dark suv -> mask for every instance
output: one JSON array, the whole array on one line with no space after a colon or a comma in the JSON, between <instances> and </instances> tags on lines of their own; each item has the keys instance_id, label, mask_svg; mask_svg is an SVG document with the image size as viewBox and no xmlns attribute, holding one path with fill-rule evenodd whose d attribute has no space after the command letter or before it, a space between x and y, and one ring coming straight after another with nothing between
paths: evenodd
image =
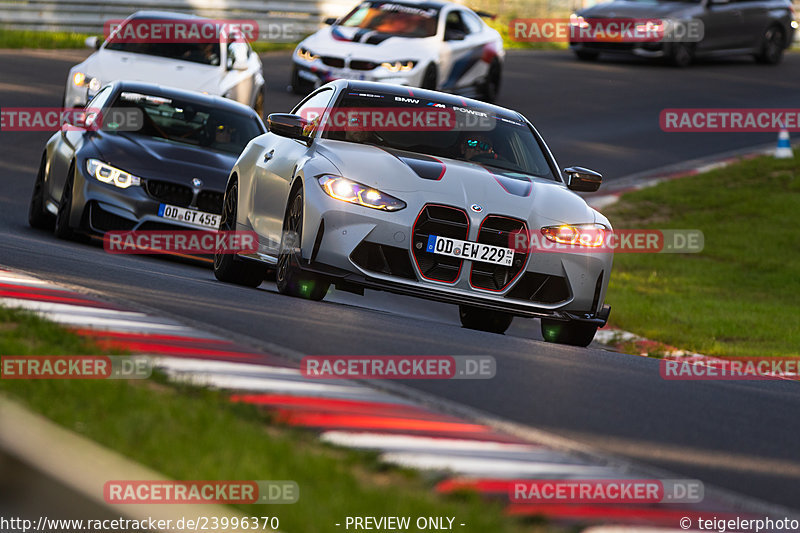
<instances>
[{"instance_id":1,"label":"dark suv","mask_svg":"<svg viewBox=\"0 0 800 533\"><path fill-rule=\"evenodd\" d=\"M579 11L571 16L571 25L590 28L592 24L599 24L610 19L641 21L647 19L662 21L665 27L691 29L695 36L699 27L700 38L679 37L688 33L676 31L673 38L658 39L660 42L631 39L627 42L580 39L569 46L580 60L595 60L602 53L621 53L654 58L664 58L677 66L688 66L695 57L722 55L753 55L758 62L775 65L781 61L784 50L791 45L798 23L790 0L618 0L599 4Z\"/></svg>"}]
</instances>

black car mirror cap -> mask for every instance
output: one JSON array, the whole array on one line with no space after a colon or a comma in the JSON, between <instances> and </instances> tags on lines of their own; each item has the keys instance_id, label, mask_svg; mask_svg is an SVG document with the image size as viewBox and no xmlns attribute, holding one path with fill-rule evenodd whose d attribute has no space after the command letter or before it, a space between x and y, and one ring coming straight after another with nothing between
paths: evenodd
<instances>
[{"instance_id":1,"label":"black car mirror cap","mask_svg":"<svg viewBox=\"0 0 800 533\"><path fill-rule=\"evenodd\" d=\"M602 182L602 175L596 171L582 167L577 166L573 166L564 169L563 171L566 176L566 184L569 189L578 192L594 192L598 190Z\"/></svg>"},{"instance_id":2,"label":"black car mirror cap","mask_svg":"<svg viewBox=\"0 0 800 533\"><path fill-rule=\"evenodd\" d=\"M301 116L297 115L281 113L274 113L267 116L267 125L268 131L280 136L289 138L302 140L308 142L311 137L305 132L310 123Z\"/></svg>"},{"instance_id":3,"label":"black car mirror cap","mask_svg":"<svg viewBox=\"0 0 800 533\"><path fill-rule=\"evenodd\" d=\"M324 24L331 26L335 24L337 22L337 18L335 17L329 17L325 19L324 20Z\"/></svg>"}]
</instances>

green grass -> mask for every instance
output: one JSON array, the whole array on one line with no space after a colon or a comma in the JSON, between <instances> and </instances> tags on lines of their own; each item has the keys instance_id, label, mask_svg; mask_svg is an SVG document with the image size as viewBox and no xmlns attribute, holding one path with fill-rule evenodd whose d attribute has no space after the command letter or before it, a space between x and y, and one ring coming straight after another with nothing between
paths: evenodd
<instances>
[{"instance_id":1,"label":"green grass","mask_svg":"<svg viewBox=\"0 0 800 533\"><path fill-rule=\"evenodd\" d=\"M616 254L607 300L612 305L611 324L655 340L714 356L800 356L800 249L796 219L800 202L800 159L776 160L770 157L759 157L694 177L675 180L624 195L619 203L603 210L615 228L701 229L704 233L705 249L698 254Z\"/></svg>"},{"instance_id":2,"label":"green grass","mask_svg":"<svg viewBox=\"0 0 800 533\"><path fill-rule=\"evenodd\" d=\"M51 32L0 28L0 49L20 49L24 48L45 49L70 49L85 48L85 39L91 35L87 34L64 32Z\"/></svg>"},{"instance_id":3,"label":"green grass","mask_svg":"<svg viewBox=\"0 0 800 533\"><path fill-rule=\"evenodd\" d=\"M342 531L334 525L348 516L434 516L451 516L467 527L456 527L462 532L495 532L550 531L541 521L524 521L503 515L501 505L482 501L473 492L441 497L431 490L435 481L431 476L379 464L376 454L337 448L320 443L314 433L272 424L265 412L244 404L231 404L223 392L169 384L158 374L153 379L141 381L45 380L0 380L0 392L16 398L61 425L122 453L126 456L178 480L212 479L237 480L295 480L300 488L300 501L290 505L237 505L238 510L254 516L278 516L282 531L311 533ZM0 308L0 354L98 354L98 349L60 327L25 313Z\"/></svg>"}]
</instances>

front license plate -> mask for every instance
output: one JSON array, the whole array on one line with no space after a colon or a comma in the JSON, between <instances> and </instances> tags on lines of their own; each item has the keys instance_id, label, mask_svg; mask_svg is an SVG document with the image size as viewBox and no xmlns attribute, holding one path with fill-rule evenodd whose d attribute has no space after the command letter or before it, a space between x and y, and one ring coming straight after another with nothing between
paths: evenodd
<instances>
[{"instance_id":1,"label":"front license plate","mask_svg":"<svg viewBox=\"0 0 800 533\"><path fill-rule=\"evenodd\" d=\"M482 262L511 266L514 258L514 249L460 240L440 236L430 235L427 244L426 251L437 254L444 255Z\"/></svg>"},{"instance_id":2,"label":"front license plate","mask_svg":"<svg viewBox=\"0 0 800 533\"><path fill-rule=\"evenodd\" d=\"M158 216L164 218L178 221L190 224L199 227L211 229L219 229L221 215L208 213L200 211L161 203L159 209Z\"/></svg>"}]
</instances>

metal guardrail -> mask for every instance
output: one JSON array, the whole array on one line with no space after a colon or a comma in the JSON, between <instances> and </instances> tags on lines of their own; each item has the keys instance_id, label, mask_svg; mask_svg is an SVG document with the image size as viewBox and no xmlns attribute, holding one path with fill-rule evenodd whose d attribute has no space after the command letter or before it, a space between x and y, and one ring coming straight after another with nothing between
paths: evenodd
<instances>
[{"instance_id":1,"label":"metal guardrail","mask_svg":"<svg viewBox=\"0 0 800 533\"><path fill-rule=\"evenodd\" d=\"M287 23L299 37L308 34L319 28L322 20L326 17L343 15L356 4L356 0L288 0L284 1L258 0L0 0L0 26L8 28L45 31L59 31L96 34L102 34L104 22L111 19L122 19L139 10L162 10L193 14L216 19L243 19L256 20L264 33L266 29Z\"/></svg>"}]
</instances>

